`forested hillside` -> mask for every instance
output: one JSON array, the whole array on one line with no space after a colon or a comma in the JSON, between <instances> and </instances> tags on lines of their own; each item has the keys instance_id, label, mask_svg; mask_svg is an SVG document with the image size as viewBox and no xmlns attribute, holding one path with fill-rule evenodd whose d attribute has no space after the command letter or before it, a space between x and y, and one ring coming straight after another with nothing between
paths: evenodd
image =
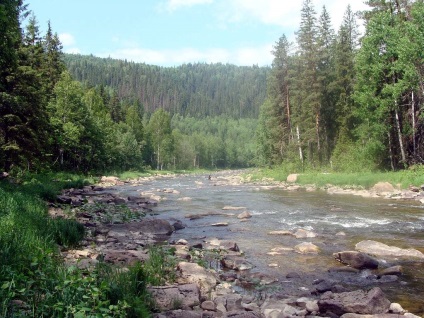
<instances>
[{"instance_id":1,"label":"forested hillside","mask_svg":"<svg viewBox=\"0 0 424 318\"><path fill-rule=\"evenodd\" d=\"M414 164L422 164L424 160L423 90L424 84L424 58L422 53L424 45L424 3L417 0L391 1L367 0L371 10L362 13L362 20L348 7L344 15L343 22L337 32L331 27L331 18L325 8L318 15L311 0L304 0L301 15L301 22L295 43L290 43L284 34L274 46L274 59L268 85L268 96L261 108L258 132L259 159L263 164L292 166L292 170L301 170L309 167L315 169L355 171L382 169L396 170L406 168ZM361 39L358 35L358 21L366 23L366 32Z\"/></svg>"},{"instance_id":2,"label":"forested hillside","mask_svg":"<svg viewBox=\"0 0 424 318\"><path fill-rule=\"evenodd\" d=\"M257 118L260 106L266 98L267 75L270 69L266 67L244 67L227 64L206 64L202 63L186 64L176 67L164 67L91 56L64 54L64 61L67 68L75 79L93 86L100 85L107 86L115 90L119 98L136 98L143 104L146 112L152 112L161 108L173 114L203 118L207 116L214 116L225 115L234 118Z\"/></svg>"},{"instance_id":3,"label":"forested hillside","mask_svg":"<svg viewBox=\"0 0 424 318\"><path fill-rule=\"evenodd\" d=\"M63 55L60 40L49 25L46 34L40 34L37 18L30 15L21 0L6 0L0 7L0 28L5 31L0 40L0 169L5 171L42 170L47 169L92 172L110 170L141 169L145 167L183 169L202 167L211 168L245 167L255 165L282 165L293 171L312 169L331 171L390 170L402 169L424 162L423 90L424 84L424 3L420 0L368 0L370 10L359 15L347 8L341 25L336 32L332 27L331 18L324 6L318 14L311 0L303 0L300 25L293 44L284 33L275 43L273 64L268 68L196 63L173 67L162 67L90 56ZM365 35L359 37L358 23L365 23Z\"/></svg>"}]
</instances>

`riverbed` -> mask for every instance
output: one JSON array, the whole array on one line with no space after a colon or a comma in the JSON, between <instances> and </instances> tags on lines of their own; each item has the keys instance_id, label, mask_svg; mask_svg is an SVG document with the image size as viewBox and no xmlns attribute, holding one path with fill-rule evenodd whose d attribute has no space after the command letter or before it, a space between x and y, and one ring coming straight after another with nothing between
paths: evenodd
<instances>
[{"instance_id":1,"label":"riverbed","mask_svg":"<svg viewBox=\"0 0 424 318\"><path fill-rule=\"evenodd\" d=\"M209 180L208 175L189 175L157 178L143 181L139 184L116 187L115 190L121 195L144 195L148 192L160 197L160 202L153 212L154 216L170 220L181 220L186 228L174 233L171 239L183 238L192 242L206 238L215 237L219 239L235 241L245 253L248 261L254 265L252 271L267 274L277 278L280 282L274 288L292 293L296 290L300 293L311 289L316 281L322 279L342 279L327 271L333 267L343 266L333 258L332 253L347 250L354 250L355 244L363 240L373 240L403 248L414 248L424 253L424 207L417 201L397 201L380 198L366 198L350 195L332 195L320 190L308 191L301 189L290 191L277 187L251 183L238 183L233 180L230 171L213 174ZM399 262L381 259L380 263L386 266L401 264L405 272L398 281L377 284L387 295L392 302L398 302L410 311L420 315L424 315L424 262L406 261ZM318 234L316 238L298 239L292 236L269 235L269 231L293 231L302 228ZM311 242L320 248L318 255L302 255L288 249L302 242ZM253 217L244 221L235 217L243 211L248 211ZM205 213L218 214L191 220L186 216ZM366 284L366 280L362 279L357 288L369 288L376 284ZM287 278L287 274L299 274L303 279L296 281ZM278 255L269 255L270 250L280 247ZM224 207L239 207L244 209L236 210L223 210ZM348 279L350 286L355 285L356 278L352 277ZM228 223L228 226L211 226L216 223ZM372 275L366 271L356 275Z\"/></svg>"}]
</instances>

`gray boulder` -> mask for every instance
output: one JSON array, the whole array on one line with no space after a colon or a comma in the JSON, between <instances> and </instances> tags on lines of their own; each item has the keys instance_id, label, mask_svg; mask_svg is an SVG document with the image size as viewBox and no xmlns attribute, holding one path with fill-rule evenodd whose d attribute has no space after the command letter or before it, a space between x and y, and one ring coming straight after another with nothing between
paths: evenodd
<instances>
[{"instance_id":1,"label":"gray boulder","mask_svg":"<svg viewBox=\"0 0 424 318\"><path fill-rule=\"evenodd\" d=\"M195 263L184 262L180 262L177 267L177 269L180 273L180 278L177 280L181 283L194 283L201 287L201 295L206 295L216 286L217 282L216 277L210 272L206 270L206 269Z\"/></svg>"},{"instance_id":2,"label":"gray boulder","mask_svg":"<svg viewBox=\"0 0 424 318\"><path fill-rule=\"evenodd\" d=\"M355 249L362 252L377 256L384 256L400 258L408 258L419 259L424 260L424 254L418 250L410 248L411 249L403 249L398 247L392 246L387 245L376 241L369 240L365 240L360 242L356 244Z\"/></svg>"},{"instance_id":3,"label":"gray boulder","mask_svg":"<svg viewBox=\"0 0 424 318\"><path fill-rule=\"evenodd\" d=\"M391 302L387 299L381 289L377 287L375 287L368 292L361 290L351 292L335 293L328 292L324 294L318 302L320 312L327 315L332 314L340 316L346 313L367 314L384 314L388 312L390 307Z\"/></svg>"},{"instance_id":4,"label":"gray boulder","mask_svg":"<svg viewBox=\"0 0 424 318\"><path fill-rule=\"evenodd\" d=\"M184 284L186 285L170 286L150 287L149 290L158 309L162 311L170 310L183 309L189 309L200 304L200 292L199 287L195 284Z\"/></svg>"},{"instance_id":5,"label":"gray boulder","mask_svg":"<svg viewBox=\"0 0 424 318\"><path fill-rule=\"evenodd\" d=\"M374 258L364 253L359 252L355 251L345 251L341 252L335 253L333 255L336 259L342 263L352 267L356 269L374 269L378 268L379 262Z\"/></svg>"}]
</instances>

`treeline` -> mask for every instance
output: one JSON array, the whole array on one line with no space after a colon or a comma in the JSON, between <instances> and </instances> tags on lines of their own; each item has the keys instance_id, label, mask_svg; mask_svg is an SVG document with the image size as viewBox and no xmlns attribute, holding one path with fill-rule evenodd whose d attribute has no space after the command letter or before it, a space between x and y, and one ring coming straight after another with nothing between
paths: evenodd
<instances>
[{"instance_id":1,"label":"treeline","mask_svg":"<svg viewBox=\"0 0 424 318\"><path fill-rule=\"evenodd\" d=\"M69 71L76 80L95 86L102 85L112 88L120 99L130 96L140 101L144 106L145 111L151 113L160 108L164 109L172 114L200 118L211 116L225 115L234 118L258 118L259 108L266 96L266 84L269 67L250 67L221 64L190 63L175 67L163 67L99 57L65 54L64 61Z\"/></svg>"},{"instance_id":2,"label":"treeline","mask_svg":"<svg viewBox=\"0 0 424 318\"><path fill-rule=\"evenodd\" d=\"M360 39L358 35L358 16L348 7L344 15L343 22L337 33L332 29L330 17L324 6L318 17L311 0L304 0L300 27L297 33L296 43L290 43L284 34L274 46L274 58L268 85L267 99L261 107L258 130L258 154L259 162L270 165L283 163L299 170L309 167L356 171L378 169L401 169L424 161L423 137L424 131L422 116L424 58L421 51L424 46L424 1L368 0L367 4L372 8L361 16L366 26L365 35Z\"/></svg>"},{"instance_id":3,"label":"treeline","mask_svg":"<svg viewBox=\"0 0 424 318\"><path fill-rule=\"evenodd\" d=\"M89 172L151 168L170 169L245 167L253 164L254 142L252 135L257 119L251 119L258 111L266 82L267 68L246 68L220 64L212 65L201 64L187 65L177 68L164 68L91 57L64 56L60 41L49 25L46 35L41 35L36 19L19 0L9 0L0 6L0 27L6 31L0 41L0 171L20 171L61 170ZM81 67L74 68L93 77L92 83L85 78L83 83L74 79L63 61L69 59ZM134 84L143 81L149 84L143 88ZM237 117L244 115L245 119L232 119L233 115ZM26 21L27 25L21 29L21 21ZM227 114L219 116L208 116L208 114ZM187 116L192 113L200 117Z\"/></svg>"}]
</instances>

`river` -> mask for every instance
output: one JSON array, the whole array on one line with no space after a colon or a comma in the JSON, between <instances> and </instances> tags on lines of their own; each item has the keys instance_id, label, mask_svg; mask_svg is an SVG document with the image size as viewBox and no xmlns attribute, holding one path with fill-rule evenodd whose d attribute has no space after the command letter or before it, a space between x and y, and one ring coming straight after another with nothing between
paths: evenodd
<instances>
[{"instance_id":1,"label":"river","mask_svg":"<svg viewBox=\"0 0 424 318\"><path fill-rule=\"evenodd\" d=\"M363 240L373 240L403 248L414 248L424 253L424 207L417 201L397 201L384 199L364 198L352 195L330 195L323 191L291 191L249 183L236 185L221 181L228 177L229 172L222 172L213 175L211 181L204 175L188 175L150 180L136 186L128 185L115 188L120 195L138 195L142 192L150 191L161 196L162 200L154 210L158 217L170 220L181 220L187 228L176 232L171 239L185 238L190 242L205 237L213 237L235 241L245 253L248 261L255 266L254 271L266 273L278 278L280 289L288 288L300 290L310 289L314 279L334 279L327 269L340 265L333 257L331 253L355 249L355 244ZM387 295L392 302L398 302L410 311L420 315L424 314L424 262L409 261L400 263L403 267L404 273L397 282L377 284ZM274 247L292 247L304 241L312 242L320 248L319 255L304 255L289 251L273 256L267 254ZM292 231L300 228L311 230L319 236L303 240L288 236L269 235L269 231L282 230ZM242 211L222 211L224 206L242 206L252 214L252 218L243 222L235 216ZM216 215L192 220L186 218L187 215L208 212L227 212L229 216ZM304 279L296 284L286 278L287 273L300 273ZM210 225L217 222L228 222L228 227L214 227ZM400 264L392 261L379 260L386 266ZM164 193L163 189L173 189L175 193ZM369 270L356 275L370 275ZM367 288L375 285L363 286L363 279L360 288ZM278 267L268 267L271 263ZM190 199L180 200L185 197Z\"/></svg>"}]
</instances>

